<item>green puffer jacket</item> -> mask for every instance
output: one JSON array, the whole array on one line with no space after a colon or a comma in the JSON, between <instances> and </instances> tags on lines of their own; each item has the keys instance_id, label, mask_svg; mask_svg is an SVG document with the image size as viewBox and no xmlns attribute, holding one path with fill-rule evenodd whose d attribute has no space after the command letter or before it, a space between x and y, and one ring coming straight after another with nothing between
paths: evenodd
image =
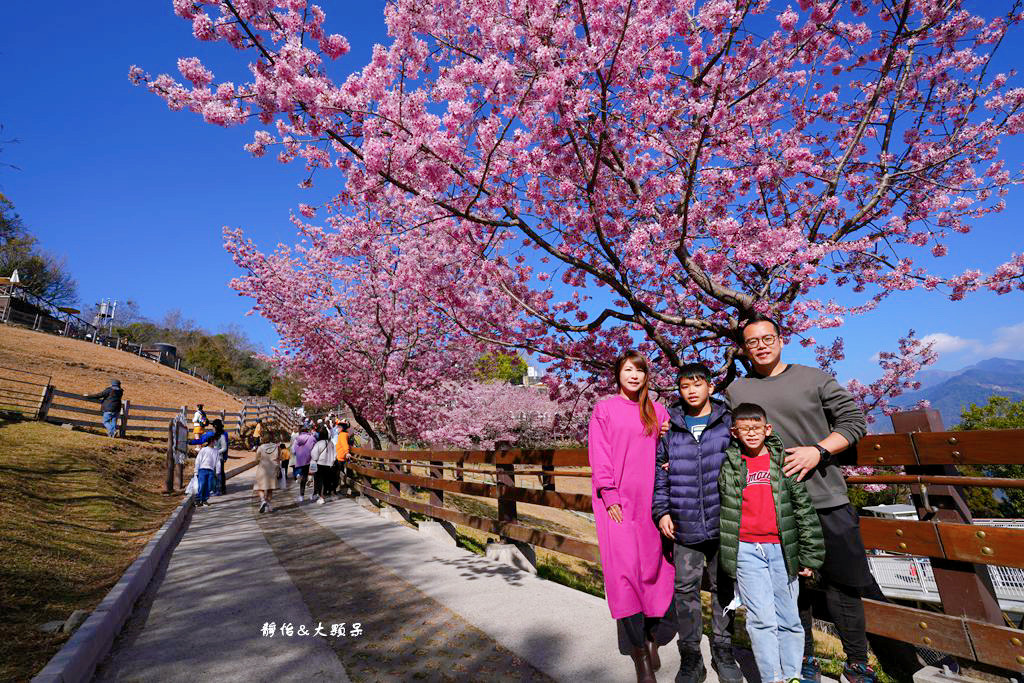
<instances>
[{"instance_id":1,"label":"green puffer jacket","mask_svg":"<svg viewBox=\"0 0 1024 683\"><path fill-rule=\"evenodd\" d=\"M801 567L814 569L821 567L826 552L819 520L804 483L783 475L784 447L780 438L772 433L766 440L771 462L770 475L783 554L790 577L795 577ZM719 485L721 503L720 522L720 561L723 569L735 579L736 573L743 491L746 485L747 467L735 438L726 451L726 458L720 470Z\"/></svg>"}]
</instances>

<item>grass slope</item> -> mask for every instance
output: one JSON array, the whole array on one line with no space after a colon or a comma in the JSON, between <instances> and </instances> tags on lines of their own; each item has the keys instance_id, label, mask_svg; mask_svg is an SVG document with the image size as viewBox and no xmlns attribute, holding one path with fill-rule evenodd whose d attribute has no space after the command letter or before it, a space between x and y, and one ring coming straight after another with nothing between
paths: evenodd
<instances>
[{"instance_id":1,"label":"grass slope","mask_svg":"<svg viewBox=\"0 0 1024 683\"><path fill-rule=\"evenodd\" d=\"M51 383L60 390L84 394L97 392L108 386L112 378L119 378L125 391L125 398L137 404L171 407L204 403L212 418L219 410L238 411L242 405L235 397L199 379L146 359L121 351L74 339L3 325L0 329L0 365L52 376ZM0 374L16 376L1 369Z\"/></svg>"},{"instance_id":2,"label":"grass slope","mask_svg":"<svg viewBox=\"0 0 1024 683\"><path fill-rule=\"evenodd\" d=\"M38 632L37 626L48 621L63 620L75 609L94 609L181 499L161 495L165 458L164 445L116 439L35 422L0 423L0 561L0 681L26 681L47 663L69 636Z\"/></svg>"}]
</instances>

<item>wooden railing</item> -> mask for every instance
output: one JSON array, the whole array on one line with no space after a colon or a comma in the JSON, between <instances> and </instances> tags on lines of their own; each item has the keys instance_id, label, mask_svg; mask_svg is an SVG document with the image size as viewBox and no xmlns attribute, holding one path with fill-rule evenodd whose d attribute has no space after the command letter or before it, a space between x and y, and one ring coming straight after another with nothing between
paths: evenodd
<instances>
[{"instance_id":1,"label":"wooden railing","mask_svg":"<svg viewBox=\"0 0 1024 683\"><path fill-rule=\"evenodd\" d=\"M50 380L49 376L18 369L5 367L0 367L0 412L17 413L29 418L38 418L41 403L45 398L46 393Z\"/></svg>"},{"instance_id":2,"label":"wooden railing","mask_svg":"<svg viewBox=\"0 0 1024 683\"><path fill-rule=\"evenodd\" d=\"M917 522L863 517L860 524L866 548L929 557L940 594L943 613L908 606L864 599L868 631L993 667L1019 672L1024 666L1024 630L1013 628L999 609L985 564L1024 568L1024 530L974 526L957 485L1010 485L983 477L959 478L955 464L1024 464L1024 430L927 433L939 420L934 410L894 415L894 427L907 433L867 436L855 450L844 454L844 465L902 466L907 473L849 477L849 484L881 483L894 476L911 485L912 498L920 513ZM495 534L503 538L594 561L600 559L596 543L532 527L519 520L518 502L582 512L592 512L590 495L555 490L555 477L590 477L587 449L466 451L380 451L356 448L347 464L348 483L360 493L404 511ZM446 492L493 499L497 507L497 518L468 514L445 504ZM516 477L539 477L540 489L516 486ZM409 499L412 487L428 491L427 501ZM465 480L465 474L487 475L494 483ZM372 478L387 481L387 492L373 487Z\"/></svg>"},{"instance_id":3,"label":"wooden railing","mask_svg":"<svg viewBox=\"0 0 1024 683\"><path fill-rule=\"evenodd\" d=\"M49 376L0 366L0 412L17 413L25 418L96 429L105 429L99 402L84 395L59 389L51 384ZM124 400L118 420L118 435L122 437L130 435L164 440L170 420L179 414L186 422L191 420L192 410L186 405L174 407L132 403L130 398ZM239 433L258 419L291 431L297 428L299 419L294 411L264 398L261 402L247 401L240 410L206 410L209 418L221 417L228 433Z\"/></svg>"}]
</instances>

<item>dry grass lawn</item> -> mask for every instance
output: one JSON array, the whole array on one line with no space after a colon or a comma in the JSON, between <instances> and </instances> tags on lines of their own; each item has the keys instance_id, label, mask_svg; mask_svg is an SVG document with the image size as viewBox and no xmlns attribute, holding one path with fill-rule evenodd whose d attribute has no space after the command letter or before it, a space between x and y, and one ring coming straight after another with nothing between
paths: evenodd
<instances>
[{"instance_id":1,"label":"dry grass lawn","mask_svg":"<svg viewBox=\"0 0 1024 683\"><path fill-rule=\"evenodd\" d=\"M79 340L3 325L0 329L0 366L33 372L51 376L50 383L60 390L83 394L95 393L109 386L111 378L120 378L127 399L136 404L173 407L203 403L211 417L222 409L232 413L240 410L241 404L236 398L212 385L194 377L129 353ZM0 369L0 375L9 374ZM45 378L32 378L41 382Z\"/></svg>"},{"instance_id":2,"label":"dry grass lawn","mask_svg":"<svg viewBox=\"0 0 1024 683\"><path fill-rule=\"evenodd\" d=\"M165 456L164 445L114 439L37 422L0 423L0 558L0 674L0 681L28 680L52 657L69 636L39 632L37 625L66 618L76 609L93 610L180 501L180 496L162 496Z\"/></svg>"}]
</instances>

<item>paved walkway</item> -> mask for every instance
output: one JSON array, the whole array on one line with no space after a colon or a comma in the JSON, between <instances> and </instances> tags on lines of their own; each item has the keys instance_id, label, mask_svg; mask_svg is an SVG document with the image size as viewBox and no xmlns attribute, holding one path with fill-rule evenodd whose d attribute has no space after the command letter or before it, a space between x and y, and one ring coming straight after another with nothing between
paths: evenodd
<instances>
[{"instance_id":1,"label":"paved walkway","mask_svg":"<svg viewBox=\"0 0 1024 683\"><path fill-rule=\"evenodd\" d=\"M336 500L324 505L296 505L291 494L280 497L274 514L256 514L251 495L251 472L231 479L227 496L212 499L212 507L196 510L177 547L153 581L95 678L100 681L201 680L236 681L327 680L331 681L454 680L559 681L634 681L631 659L618 654L614 626L604 600L482 558L467 551L424 539L415 531L380 518L351 499ZM673 643L662 649L661 681L671 680L678 667L678 654ZM264 636L264 625L273 623L274 637ZM285 624L293 628L291 637L281 634ZM361 635L351 635L357 622ZM320 625L323 637L312 635ZM747 680L758 681L750 669Z\"/></svg>"}]
</instances>

